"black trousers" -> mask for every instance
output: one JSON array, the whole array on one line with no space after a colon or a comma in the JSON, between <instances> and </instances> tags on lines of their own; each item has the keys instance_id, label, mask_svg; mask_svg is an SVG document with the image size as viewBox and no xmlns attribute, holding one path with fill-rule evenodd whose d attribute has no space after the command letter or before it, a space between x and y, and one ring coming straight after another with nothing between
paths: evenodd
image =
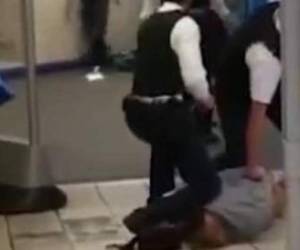
<instances>
[{"instance_id":1,"label":"black trousers","mask_svg":"<svg viewBox=\"0 0 300 250\"><path fill-rule=\"evenodd\" d=\"M108 18L109 6L109 0L81 0L82 10L81 8L81 13L82 27L84 36L87 41L89 47L87 54L89 58L87 58L91 64L101 64L106 63L108 54L107 47L105 40L106 31Z\"/></svg>"},{"instance_id":2,"label":"black trousers","mask_svg":"<svg viewBox=\"0 0 300 250\"><path fill-rule=\"evenodd\" d=\"M151 145L150 180L150 200L157 211L156 215L173 220L179 220L188 215L198 207L201 207L212 200L219 194L220 188L220 181L216 171L212 166L208 157L203 140L206 122L201 115L196 115L191 102L178 102L174 100L164 104L145 104L132 100L128 99L124 101L124 109L128 126L137 137ZM177 168L181 176L188 185L186 188L167 197L162 198L163 194L174 189L174 171Z\"/></svg>"},{"instance_id":3,"label":"black trousers","mask_svg":"<svg viewBox=\"0 0 300 250\"><path fill-rule=\"evenodd\" d=\"M219 165L223 168L235 168L246 165L246 137L245 135L247 127L248 118L250 110L251 100L232 101L236 99L229 95L227 90L228 86L224 91L225 84L219 83L217 84L216 99L217 105L223 133L225 141L226 147L226 154L222 161ZM281 104L280 89L278 89L271 103L268 108L267 113L268 117L277 128L281 131Z\"/></svg>"}]
</instances>

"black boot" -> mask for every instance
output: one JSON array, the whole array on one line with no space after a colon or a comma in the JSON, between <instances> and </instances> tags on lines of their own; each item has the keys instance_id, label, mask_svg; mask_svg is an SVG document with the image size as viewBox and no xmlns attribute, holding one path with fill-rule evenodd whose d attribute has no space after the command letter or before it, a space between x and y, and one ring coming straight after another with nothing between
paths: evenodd
<instances>
[{"instance_id":1,"label":"black boot","mask_svg":"<svg viewBox=\"0 0 300 250\"><path fill-rule=\"evenodd\" d=\"M191 217L195 217L200 210L199 202L194 197L193 193L190 188L187 187L177 192L173 196L166 197L159 199L154 202L143 208L140 208L134 211L124 219L124 223L128 230L135 234L139 234L148 228L153 227L165 221L174 224L190 218Z\"/></svg>"},{"instance_id":2,"label":"black boot","mask_svg":"<svg viewBox=\"0 0 300 250\"><path fill-rule=\"evenodd\" d=\"M187 220L176 224L162 223L154 227L147 229L138 236L139 240L138 241L139 250L177 250L181 249L182 243L193 233L195 229L195 225L194 220Z\"/></svg>"}]
</instances>

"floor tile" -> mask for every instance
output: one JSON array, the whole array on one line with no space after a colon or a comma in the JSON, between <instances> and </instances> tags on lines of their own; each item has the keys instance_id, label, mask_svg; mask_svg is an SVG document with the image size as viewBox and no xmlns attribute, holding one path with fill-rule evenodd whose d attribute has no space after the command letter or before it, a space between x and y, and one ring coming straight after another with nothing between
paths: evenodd
<instances>
[{"instance_id":1,"label":"floor tile","mask_svg":"<svg viewBox=\"0 0 300 250\"><path fill-rule=\"evenodd\" d=\"M262 235L257 241L260 242L270 242L276 240L284 239L286 235L286 222L283 220L277 220L274 224L271 229L264 233Z\"/></svg>"},{"instance_id":2,"label":"floor tile","mask_svg":"<svg viewBox=\"0 0 300 250\"><path fill-rule=\"evenodd\" d=\"M74 220L64 221L64 225L67 233L70 239L75 242L95 240L99 240L116 239L121 238L121 226L111 221L103 221L102 218L92 218L94 219L78 220Z\"/></svg>"},{"instance_id":3,"label":"floor tile","mask_svg":"<svg viewBox=\"0 0 300 250\"><path fill-rule=\"evenodd\" d=\"M83 184L79 185L70 185L60 186L65 191L68 196L68 206L60 211L60 215L63 220L84 219L104 217L104 220L111 218L111 214L108 208L104 203L99 197L96 186L92 184Z\"/></svg>"},{"instance_id":4,"label":"floor tile","mask_svg":"<svg viewBox=\"0 0 300 250\"><path fill-rule=\"evenodd\" d=\"M229 246L221 249L219 250L255 250L255 248L249 244L238 244L236 245Z\"/></svg>"},{"instance_id":5,"label":"floor tile","mask_svg":"<svg viewBox=\"0 0 300 250\"><path fill-rule=\"evenodd\" d=\"M274 240L274 241L258 243L254 244L256 250L285 250L286 248L286 241L283 239L279 239L281 240Z\"/></svg>"},{"instance_id":6,"label":"floor tile","mask_svg":"<svg viewBox=\"0 0 300 250\"><path fill-rule=\"evenodd\" d=\"M117 250L117 249L111 246L114 244L124 244L124 241L99 241L95 240L97 241L92 241L81 243L75 244L74 249L75 250Z\"/></svg>"},{"instance_id":7,"label":"floor tile","mask_svg":"<svg viewBox=\"0 0 300 250\"><path fill-rule=\"evenodd\" d=\"M118 228L118 232L115 234L112 230L110 234L109 233L100 235L97 237L92 238L88 238L81 240L75 242L74 247L75 245L75 250L116 250L115 248L111 247L112 245L117 244L123 244L128 242L132 237L132 235L122 226Z\"/></svg>"},{"instance_id":8,"label":"floor tile","mask_svg":"<svg viewBox=\"0 0 300 250\"><path fill-rule=\"evenodd\" d=\"M14 250L115 250L107 248L108 244L123 243L129 240L133 236L121 225L121 218L134 209L145 204L147 196L146 180L128 180L130 181L113 182L93 184L65 185L61 187L68 194L69 202L67 207L59 211L59 216L54 212L31 215L12 216L8 217L9 227L13 237ZM234 245L218 250L284 250L285 244L285 222L279 219L272 228L261 236L255 243L249 244ZM5 218L0 217L0 250L11 250Z\"/></svg>"},{"instance_id":9,"label":"floor tile","mask_svg":"<svg viewBox=\"0 0 300 250\"><path fill-rule=\"evenodd\" d=\"M3 250L12 250L11 248L10 241L9 237L7 224L5 219L4 217L0 217L0 249Z\"/></svg>"},{"instance_id":10,"label":"floor tile","mask_svg":"<svg viewBox=\"0 0 300 250\"><path fill-rule=\"evenodd\" d=\"M285 239L286 233L286 222L283 220L279 220L277 221L276 221L272 228L265 233L254 243L252 244L257 248L255 249L264 250L283 250L285 249L286 241L286 237Z\"/></svg>"},{"instance_id":11,"label":"floor tile","mask_svg":"<svg viewBox=\"0 0 300 250\"><path fill-rule=\"evenodd\" d=\"M72 248L72 244L68 241L67 237L62 234L53 234L52 236L38 237L23 237L17 238L14 240L14 244L15 250L73 250Z\"/></svg>"},{"instance_id":12,"label":"floor tile","mask_svg":"<svg viewBox=\"0 0 300 250\"><path fill-rule=\"evenodd\" d=\"M133 238L133 234L128 231L123 225L120 229L119 233L120 233L121 238L125 240L129 240Z\"/></svg>"},{"instance_id":13,"label":"floor tile","mask_svg":"<svg viewBox=\"0 0 300 250\"><path fill-rule=\"evenodd\" d=\"M99 189L101 194L104 198L115 216L121 218L129 213L134 209L141 206L144 206L147 198L147 191L145 187L145 180L139 181L132 181L116 183L102 183L98 184Z\"/></svg>"},{"instance_id":14,"label":"floor tile","mask_svg":"<svg viewBox=\"0 0 300 250\"><path fill-rule=\"evenodd\" d=\"M48 213L32 214L20 215L16 216L12 216L8 217L11 232L14 236L29 235L41 235L46 234L59 233L63 231L63 229L58 218L58 217L55 212L46 212Z\"/></svg>"}]
</instances>

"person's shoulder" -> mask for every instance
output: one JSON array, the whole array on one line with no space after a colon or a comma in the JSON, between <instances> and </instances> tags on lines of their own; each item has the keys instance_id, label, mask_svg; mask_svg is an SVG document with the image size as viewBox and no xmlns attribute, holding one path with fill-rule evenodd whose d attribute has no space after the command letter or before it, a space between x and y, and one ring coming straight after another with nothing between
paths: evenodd
<instances>
[{"instance_id":1,"label":"person's shoulder","mask_svg":"<svg viewBox=\"0 0 300 250\"><path fill-rule=\"evenodd\" d=\"M178 23L182 25L193 27L197 26L197 24L194 18L190 15L183 15L185 16L181 16L183 17L179 19Z\"/></svg>"},{"instance_id":2,"label":"person's shoulder","mask_svg":"<svg viewBox=\"0 0 300 250\"><path fill-rule=\"evenodd\" d=\"M179 19L174 28L178 33L192 33L199 32L199 27L195 20L190 16L188 15L186 15Z\"/></svg>"},{"instance_id":3,"label":"person's shoulder","mask_svg":"<svg viewBox=\"0 0 300 250\"><path fill-rule=\"evenodd\" d=\"M278 61L273 54L266 45L262 42L256 42L254 43L253 43L247 48L245 56L247 64L250 65L258 65L261 63L273 63Z\"/></svg>"},{"instance_id":4,"label":"person's shoulder","mask_svg":"<svg viewBox=\"0 0 300 250\"><path fill-rule=\"evenodd\" d=\"M222 32L222 34L227 33L224 22L223 21L220 16L216 13L216 11L210 8L206 8L204 9L197 9L191 10L190 14L191 16L196 22L200 27L205 26L211 30L213 32Z\"/></svg>"},{"instance_id":5,"label":"person's shoulder","mask_svg":"<svg viewBox=\"0 0 300 250\"><path fill-rule=\"evenodd\" d=\"M190 16L195 19L203 17L201 18L216 18L221 19L217 13L216 11L211 8L203 8L201 9L192 9L189 13Z\"/></svg>"}]
</instances>

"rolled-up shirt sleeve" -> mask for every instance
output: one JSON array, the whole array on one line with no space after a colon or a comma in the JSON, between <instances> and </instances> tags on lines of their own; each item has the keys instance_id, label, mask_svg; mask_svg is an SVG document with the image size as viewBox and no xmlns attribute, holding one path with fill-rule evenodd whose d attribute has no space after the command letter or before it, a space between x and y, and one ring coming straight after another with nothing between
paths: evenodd
<instances>
[{"instance_id":1,"label":"rolled-up shirt sleeve","mask_svg":"<svg viewBox=\"0 0 300 250\"><path fill-rule=\"evenodd\" d=\"M249 47L249 48L246 52L245 60L247 65L249 69L251 98L255 101L266 104L270 104L272 100L276 90L279 84L281 77L282 70L281 63L263 43L256 43Z\"/></svg>"},{"instance_id":2,"label":"rolled-up shirt sleeve","mask_svg":"<svg viewBox=\"0 0 300 250\"><path fill-rule=\"evenodd\" d=\"M187 92L193 96L197 100L207 100L210 96L208 84L206 77L207 73L204 67L202 57L200 46L201 37L200 36L200 30L196 22L190 17L184 17L176 24L171 34L171 46L174 51L178 57L181 73L185 86Z\"/></svg>"}]
</instances>

